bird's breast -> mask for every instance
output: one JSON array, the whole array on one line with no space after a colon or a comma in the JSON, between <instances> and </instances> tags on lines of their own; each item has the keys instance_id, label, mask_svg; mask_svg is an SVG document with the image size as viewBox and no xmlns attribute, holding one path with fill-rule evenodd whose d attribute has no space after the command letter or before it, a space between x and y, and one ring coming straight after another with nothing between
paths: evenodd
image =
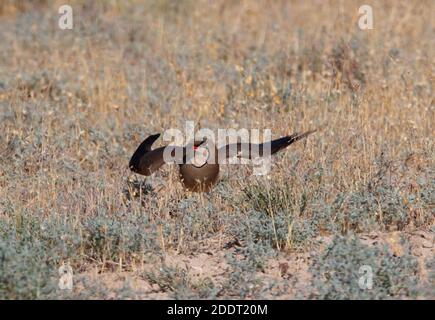
<instances>
[{"instance_id":1,"label":"bird's breast","mask_svg":"<svg viewBox=\"0 0 435 320\"><path fill-rule=\"evenodd\" d=\"M186 188L192 191L208 191L216 182L218 178L219 174L219 164L210 164L208 163L201 167L196 167L191 164L181 164L179 168L182 182Z\"/></svg>"}]
</instances>

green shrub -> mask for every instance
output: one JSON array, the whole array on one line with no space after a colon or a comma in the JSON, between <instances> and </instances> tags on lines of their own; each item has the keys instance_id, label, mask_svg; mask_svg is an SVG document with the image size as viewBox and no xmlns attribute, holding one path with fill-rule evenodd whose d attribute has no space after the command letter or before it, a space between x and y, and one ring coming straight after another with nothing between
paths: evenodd
<instances>
[{"instance_id":1,"label":"green shrub","mask_svg":"<svg viewBox=\"0 0 435 320\"><path fill-rule=\"evenodd\" d=\"M318 256L314 256L310 270L312 276L311 287L312 292L309 297L313 299L376 299L409 298L416 298L417 270L417 262L415 258L407 253L402 256L393 256L386 247L370 247L361 243L354 235L349 237L335 237L330 245ZM365 270L359 269L365 266L370 267L373 275L371 289L362 288L359 282Z\"/></svg>"}]
</instances>

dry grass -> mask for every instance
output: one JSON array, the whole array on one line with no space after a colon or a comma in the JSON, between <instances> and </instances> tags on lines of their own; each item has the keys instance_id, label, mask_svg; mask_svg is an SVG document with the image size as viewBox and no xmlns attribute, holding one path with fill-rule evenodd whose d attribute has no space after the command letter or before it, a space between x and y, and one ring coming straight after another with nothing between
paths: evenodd
<instances>
[{"instance_id":1,"label":"dry grass","mask_svg":"<svg viewBox=\"0 0 435 320\"><path fill-rule=\"evenodd\" d=\"M27 262L35 257L47 263L47 280L54 275L62 261L70 261L78 275L97 270L105 275L127 273L151 287L139 297L158 297L176 292L176 297L272 296L293 297L285 287L278 292L255 285L266 261L289 259L312 250L314 239L351 234L425 231L433 239L434 205L434 38L433 1L385 1L374 4L375 30L362 31L358 27L358 1L189 1L70 1L74 11L74 29L62 31L57 27L57 1L4 1L0 3L0 195L0 215L4 255L9 247L14 252L37 250L24 257L22 271L15 271L10 264L3 263L3 275L29 272ZM146 181L152 185L148 194L127 167L130 155L145 136L173 127L182 129L186 119L210 128L272 128L273 137L315 128L320 131L275 157L270 179L251 176L249 167L225 166L220 183L209 195L186 194L177 179L175 168L168 166ZM217 271L204 272L200 281L190 279L177 269L147 267L183 260L189 270L189 260L208 252L213 262L226 260L223 280ZM56 290L38 291L40 283L0 282L0 298L57 297ZM83 297L100 296L98 289ZM241 255L250 263L240 264Z\"/></svg>"}]
</instances>

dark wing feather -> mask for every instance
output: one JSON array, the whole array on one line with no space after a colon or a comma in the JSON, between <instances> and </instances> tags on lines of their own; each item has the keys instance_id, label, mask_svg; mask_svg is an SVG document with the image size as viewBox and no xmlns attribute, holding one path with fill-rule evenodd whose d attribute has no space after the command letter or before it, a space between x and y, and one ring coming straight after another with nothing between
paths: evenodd
<instances>
[{"instance_id":1,"label":"dark wing feather","mask_svg":"<svg viewBox=\"0 0 435 320\"><path fill-rule=\"evenodd\" d=\"M143 141L136 150L132 156L129 163L129 168L134 172L143 175L149 176L160 168L165 163L164 156L164 151L166 147L172 148L171 155L175 156L176 150L180 147L170 146L160 147L156 149L152 150L151 148L153 143L159 138L160 134L156 134L150 136Z\"/></svg>"},{"instance_id":2,"label":"dark wing feather","mask_svg":"<svg viewBox=\"0 0 435 320\"><path fill-rule=\"evenodd\" d=\"M220 148L218 151L221 157L221 153L225 152L226 158L230 158L236 156L241 158L245 158L250 159L255 155L262 157L264 152L270 146L270 153L273 154L287 147L297 141L304 138L317 130L313 130L301 134L297 133L268 142L260 144L247 143L243 143L229 144ZM225 158L223 154L221 159Z\"/></svg>"}]
</instances>

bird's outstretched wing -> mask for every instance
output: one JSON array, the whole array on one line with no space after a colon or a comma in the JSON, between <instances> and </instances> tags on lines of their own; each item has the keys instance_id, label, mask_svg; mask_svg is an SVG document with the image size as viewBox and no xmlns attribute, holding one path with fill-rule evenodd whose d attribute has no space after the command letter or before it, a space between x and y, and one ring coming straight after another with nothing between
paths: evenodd
<instances>
[{"instance_id":1,"label":"bird's outstretched wing","mask_svg":"<svg viewBox=\"0 0 435 320\"><path fill-rule=\"evenodd\" d=\"M306 137L317 130L313 130L302 133L295 133L291 135L280 138L272 141L259 144L249 143L242 143L240 142L232 144L228 144L218 149L219 157L221 159L235 157L250 159L254 158L257 156L261 157L268 156L269 150L271 155L287 147L297 141L302 139Z\"/></svg>"},{"instance_id":2,"label":"bird's outstretched wing","mask_svg":"<svg viewBox=\"0 0 435 320\"><path fill-rule=\"evenodd\" d=\"M159 138L160 134L154 134L145 139L139 146L133 154L130 160L129 164L129 168L134 172L142 175L149 176L160 168L166 162L164 158L164 154L165 148L171 148L167 151L170 152L171 157L175 157L177 155L183 156L184 148L179 147L175 146L165 146L154 149L151 149L153 143Z\"/></svg>"}]
</instances>

